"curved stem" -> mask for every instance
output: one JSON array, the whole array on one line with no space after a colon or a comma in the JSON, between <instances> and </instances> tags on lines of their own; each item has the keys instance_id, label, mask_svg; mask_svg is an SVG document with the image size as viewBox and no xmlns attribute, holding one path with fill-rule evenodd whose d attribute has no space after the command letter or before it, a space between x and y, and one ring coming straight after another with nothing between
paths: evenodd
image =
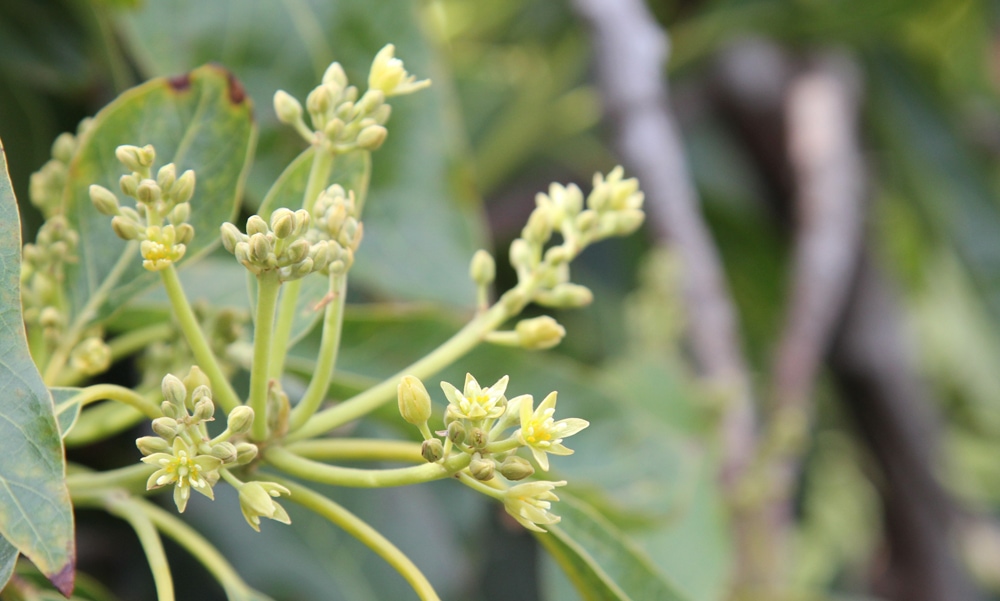
<instances>
[{"instance_id":1,"label":"curved stem","mask_svg":"<svg viewBox=\"0 0 1000 601\"><path fill-rule=\"evenodd\" d=\"M56 415L60 414L75 404L80 404L81 408L101 400L112 400L134 408L141 412L150 419L155 419L162 416L161 410L154 402L130 389L121 386L109 384L99 384L84 388L72 397L60 403L55 409Z\"/></svg>"},{"instance_id":2,"label":"curved stem","mask_svg":"<svg viewBox=\"0 0 1000 601\"><path fill-rule=\"evenodd\" d=\"M170 265L160 272L162 281L181 329L199 366L206 374L211 382L214 401L227 413L242 403L224 374L201 329L184 291L174 265Z\"/></svg>"},{"instance_id":3,"label":"curved stem","mask_svg":"<svg viewBox=\"0 0 1000 601\"><path fill-rule=\"evenodd\" d=\"M274 344L270 351L268 376L274 379L280 379L283 374L285 359L296 313L298 297L302 284L302 279L290 282L285 286L278 310L277 324L274 335ZM310 212L318 197L325 187L334 164L334 155L316 146L303 198L302 207Z\"/></svg>"},{"instance_id":4,"label":"curved stem","mask_svg":"<svg viewBox=\"0 0 1000 601\"><path fill-rule=\"evenodd\" d=\"M105 439L123 431L147 419L143 413L129 406L115 403L104 403L81 413L74 426L66 435L63 442L67 448L81 446Z\"/></svg>"},{"instance_id":5,"label":"curved stem","mask_svg":"<svg viewBox=\"0 0 1000 601\"><path fill-rule=\"evenodd\" d=\"M156 470L156 466L151 466L144 463L137 464L112 470L97 472L86 470L77 471L68 475L66 481L71 497L82 496L89 496L98 491L107 491L111 489L124 489L130 492L145 492L147 479ZM71 463L70 468L74 467Z\"/></svg>"},{"instance_id":6,"label":"curved stem","mask_svg":"<svg viewBox=\"0 0 1000 601\"><path fill-rule=\"evenodd\" d=\"M252 430L252 438L260 442L267 437L267 424L266 403L269 378L268 366L269 354L272 349L272 336L274 332L274 320L280 286L276 271L263 272L257 277L258 289L254 330L253 357L250 376L249 406L254 410L255 417Z\"/></svg>"},{"instance_id":7,"label":"curved stem","mask_svg":"<svg viewBox=\"0 0 1000 601\"><path fill-rule=\"evenodd\" d=\"M136 502L127 497L123 498L112 496L105 501L108 512L123 519L131 525L138 537L145 553L153 575L159 601L174 601L175 597L172 578L160 537L152 521Z\"/></svg>"},{"instance_id":8,"label":"curved stem","mask_svg":"<svg viewBox=\"0 0 1000 601\"><path fill-rule=\"evenodd\" d=\"M347 279L346 274L330 275L330 290L334 297L328 302L325 310L320 348L315 367L308 386L300 402L291 411L289 430L294 432L308 421L315 413L326 396L335 366L341 338Z\"/></svg>"},{"instance_id":9,"label":"curved stem","mask_svg":"<svg viewBox=\"0 0 1000 601\"><path fill-rule=\"evenodd\" d=\"M443 369L478 345L486 334L494 330L514 313L507 303L498 302L487 311L477 316L448 340L426 356L373 387L331 408L318 412L298 430L290 434L286 439L293 441L316 436L360 417L395 398L399 379L408 374L424 379Z\"/></svg>"},{"instance_id":10,"label":"curved stem","mask_svg":"<svg viewBox=\"0 0 1000 601\"><path fill-rule=\"evenodd\" d=\"M222 586L230 599L251 599L253 590L239 575L233 567L217 549L194 529L174 515L151 503L141 500L134 501L158 529L184 548L208 570Z\"/></svg>"},{"instance_id":11,"label":"curved stem","mask_svg":"<svg viewBox=\"0 0 1000 601\"><path fill-rule=\"evenodd\" d=\"M327 519L367 546L381 557L407 581L422 601L441 601L427 579L411 560L379 532L368 524L335 502L293 481L281 478L274 478L277 482L287 487L291 492L289 499L311 510Z\"/></svg>"},{"instance_id":12,"label":"curved stem","mask_svg":"<svg viewBox=\"0 0 1000 601\"><path fill-rule=\"evenodd\" d=\"M421 464L426 461L421 454L421 444L411 442L376 439L345 439L323 438L325 439L306 440L288 444L285 449L301 457L314 460L367 461L396 461Z\"/></svg>"},{"instance_id":13,"label":"curved stem","mask_svg":"<svg viewBox=\"0 0 1000 601\"><path fill-rule=\"evenodd\" d=\"M460 472L457 477L462 483L476 491L500 501L504 501L504 495L505 489L499 487L499 483L495 478L486 483L478 480L465 472ZM492 487L489 482L495 483Z\"/></svg>"},{"instance_id":14,"label":"curved stem","mask_svg":"<svg viewBox=\"0 0 1000 601\"><path fill-rule=\"evenodd\" d=\"M303 458L283 448L275 447L267 450L264 458L265 462L294 476L321 483L347 487L374 488L401 486L433 481L448 477L468 466L472 457L465 454L452 456L441 463L428 463L418 466L390 469L363 469L335 466Z\"/></svg>"}]
</instances>

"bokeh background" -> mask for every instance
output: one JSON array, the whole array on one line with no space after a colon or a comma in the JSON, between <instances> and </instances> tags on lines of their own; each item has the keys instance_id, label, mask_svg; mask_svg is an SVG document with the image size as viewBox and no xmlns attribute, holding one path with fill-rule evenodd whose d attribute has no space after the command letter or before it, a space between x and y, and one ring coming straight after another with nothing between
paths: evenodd
<instances>
[{"instance_id":1,"label":"bokeh background","mask_svg":"<svg viewBox=\"0 0 1000 601\"><path fill-rule=\"evenodd\" d=\"M376 50L392 41L411 72L435 81L431 90L396 101L388 142L376 155L364 244L352 276L352 299L338 381L346 394L419 358L459 327L475 300L466 265L476 248L490 248L500 261L498 288L515 283L504 256L540 192L553 180L588 188L592 174L621 164L644 182L650 218L641 234L590 248L574 267L574 277L596 293L592 307L555 315L570 333L558 350L535 354L483 347L441 376L457 384L468 370L487 383L509 372L513 394L560 392L560 411L590 419L592 427L572 440L577 453L555 464L571 493L595 506L689 601L716 601L740 592L744 599L938 601L1000 598L1000 104L1000 3L984 0L585 0L0 0L0 130L29 241L40 219L26 203L29 175L48 159L51 141L135 83L216 61L234 72L254 99L261 137L244 204L250 215L276 176L303 146L294 133L278 125L269 98L280 87L303 99L333 59L360 83ZM381 529L424 570L446 600L581 599L551 559L496 506L446 481L405 490L330 492L335 498ZM405 583L363 547L313 516L295 512L291 528L246 529L232 499L197 500L189 518L231 558L250 583L278 599L407 599ZM79 514L80 567L107 588L91 584L94 598L150 599L154 589L133 535L124 524L99 514ZM69 450L70 458L101 468L137 461L133 431L105 444ZM170 547L180 599L223 598L202 570ZM388 409L351 432L375 436L413 436ZM773 551L770 583L750 582L745 565ZM756 516L765 534L746 536L746 512ZM128 361L114 368L122 382L135 375ZM734 320L712 321L711 306ZM199 294L221 297L206 280ZM293 351L309 356L309 339Z\"/></svg>"}]
</instances>

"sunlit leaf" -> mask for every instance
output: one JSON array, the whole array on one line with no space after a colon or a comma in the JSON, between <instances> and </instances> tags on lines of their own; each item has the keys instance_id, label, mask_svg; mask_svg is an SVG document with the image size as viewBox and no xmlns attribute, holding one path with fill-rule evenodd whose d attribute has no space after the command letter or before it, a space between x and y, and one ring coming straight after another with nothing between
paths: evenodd
<instances>
[{"instance_id":1,"label":"sunlit leaf","mask_svg":"<svg viewBox=\"0 0 1000 601\"><path fill-rule=\"evenodd\" d=\"M0 463L0 535L28 557L67 596L73 588L75 556L72 513L68 491L65 484L65 466L59 430L54 416L52 399L30 357L23 323L19 290L21 245L20 228L16 202L7 173L3 148L0 144L0 451L4 459Z\"/></svg>"}]
</instances>

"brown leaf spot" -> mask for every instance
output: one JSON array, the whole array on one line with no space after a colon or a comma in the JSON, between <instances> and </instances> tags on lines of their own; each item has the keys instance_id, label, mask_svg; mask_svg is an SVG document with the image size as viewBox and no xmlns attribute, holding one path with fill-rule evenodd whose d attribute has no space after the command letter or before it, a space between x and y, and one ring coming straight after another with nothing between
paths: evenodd
<instances>
[{"instance_id":1,"label":"brown leaf spot","mask_svg":"<svg viewBox=\"0 0 1000 601\"><path fill-rule=\"evenodd\" d=\"M228 88L230 101L235 104L241 104L246 98L246 92L241 82L235 77L233 73L227 71Z\"/></svg>"},{"instance_id":2,"label":"brown leaf spot","mask_svg":"<svg viewBox=\"0 0 1000 601\"><path fill-rule=\"evenodd\" d=\"M168 79L168 85L174 90L180 92L188 89L191 85L190 74L183 74Z\"/></svg>"},{"instance_id":3,"label":"brown leaf spot","mask_svg":"<svg viewBox=\"0 0 1000 601\"><path fill-rule=\"evenodd\" d=\"M58 572L49 576L50 581L65 597L69 598L72 594L75 584L75 562L71 560Z\"/></svg>"}]
</instances>

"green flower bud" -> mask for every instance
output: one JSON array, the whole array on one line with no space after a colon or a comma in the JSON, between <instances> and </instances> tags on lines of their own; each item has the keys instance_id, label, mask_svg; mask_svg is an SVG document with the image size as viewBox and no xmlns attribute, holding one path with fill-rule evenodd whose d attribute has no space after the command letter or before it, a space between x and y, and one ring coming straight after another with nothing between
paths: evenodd
<instances>
[{"instance_id":1,"label":"green flower bud","mask_svg":"<svg viewBox=\"0 0 1000 601\"><path fill-rule=\"evenodd\" d=\"M108 216L114 216L119 214L120 210L119 202L116 196L109 190L99 185L94 184L89 187L89 194L92 202L96 209L101 213Z\"/></svg>"},{"instance_id":2,"label":"green flower bud","mask_svg":"<svg viewBox=\"0 0 1000 601\"><path fill-rule=\"evenodd\" d=\"M186 170L174 184L171 191L175 202L180 203L188 202L193 196L196 184L196 176L194 171L190 170Z\"/></svg>"},{"instance_id":3,"label":"green flower bud","mask_svg":"<svg viewBox=\"0 0 1000 601\"><path fill-rule=\"evenodd\" d=\"M134 172L145 173L155 160L155 151L151 145L141 148L130 145L123 145L116 148L116 158L129 170Z\"/></svg>"},{"instance_id":4,"label":"green flower bud","mask_svg":"<svg viewBox=\"0 0 1000 601\"><path fill-rule=\"evenodd\" d=\"M423 442L421 446L421 454L426 461L430 463L438 462L444 456L444 451L442 442L439 439L433 438Z\"/></svg>"},{"instance_id":5,"label":"green flower bud","mask_svg":"<svg viewBox=\"0 0 1000 601\"><path fill-rule=\"evenodd\" d=\"M188 223L181 223L176 227L177 233L176 239L179 244L188 245L194 237L194 229L192 225Z\"/></svg>"},{"instance_id":6,"label":"green flower bud","mask_svg":"<svg viewBox=\"0 0 1000 601\"><path fill-rule=\"evenodd\" d=\"M180 408L184 408L188 392L187 389L181 379L171 374L167 374L161 381L161 390L164 400Z\"/></svg>"},{"instance_id":7,"label":"green flower bud","mask_svg":"<svg viewBox=\"0 0 1000 601\"><path fill-rule=\"evenodd\" d=\"M384 126L378 125L372 125L365 127L358 135L356 145L361 149L371 151L377 150L383 143L387 136L387 130Z\"/></svg>"},{"instance_id":8,"label":"green flower bud","mask_svg":"<svg viewBox=\"0 0 1000 601\"><path fill-rule=\"evenodd\" d=\"M448 438L455 444L461 444L465 442L467 437L467 433L465 427L461 422L456 420L448 424L447 433Z\"/></svg>"},{"instance_id":9,"label":"green flower bud","mask_svg":"<svg viewBox=\"0 0 1000 601\"><path fill-rule=\"evenodd\" d=\"M136 192L136 198L138 201L148 205L159 201L162 196L162 191L158 184L153 179L144 179L140 182Z\"/></svg>"},{"instance_id":10,"label":"green flower bud","mask_svg":"<svg viewBox=\"0 0 1000 601\"><path fill-rule=\"evenodd\" d=\"M242 434L247 432L251 429L254 419L254 410L248 406L242 405L233 409L229 414L227 422L227 428L234 434Z\"/></svg>"},{"instance_id":11,"label":"green flower bud","mask_svg":"<svg viewBox=\"0 0 1000 601\"><path fill-rule=\"evenodd\" d=\"M168 215L168 219L170 223L175 225L187 222L191 213L191 205L187 202L182 202L175 206Z\"/></svg>"},{"instance_id":12,"label":"green flower bud","mask_svg":"<svg viewBox=\"0 0 1000 601\"><path fill-rule=\"evenodd\" d=\"M253 461L257 457L259 450L257 445L247 442L241 442L236 444L237 454L236 462L240 465L245 465Z\"/></svg>"},{"instance_id":13,"label":"green flower bud","mask_svg":"<svg viewBox=\"0 0 1000 601\"><path fill-rule=\"evenodd\" d=\"M236 448L231 442L223 442L217 443L211 447L210 455L219 459L224 463L232 463L238 460L238 452Z\"/></svg>"},{"instance_id":14,"label":"green flower bud","mask_svg":"<svg viewBox=\"0 0 1000 601\"><path fill-rule=\"evenodd\" d=\"M195 403L193 418L198 421L207 421L211 420L215 410L214 402L208 397L202 397Z\"/></svg>"},{"instance_id":15,"label":"green flower bud","mask_svg":"<svg viewBox=\"0 0 1000 601\"><path fill-rule=\"evenodd\" d=\"M285 249L284 254L287 260L291 263L298 263L308 256L312 246L306 239L298 239Z\"/></svg>"},{"instance_id":16,"label":"green flower bud","mask_svg":"<svg viewBox=\"0 0 1000 601\"><path fill-rule=\"evenodd\" d=\"M471 473L477 480L484 481L488 481L494 477L495 469L495 462L490 458L484 458L477 452L468 466Z\"/></svg>"},{"instance_id":17,"label":"green flower bud","mask_svg":"<svg viewBox=\"0 0 1000 601\"><path fill-rule=\"evenodd\" d=\"M553 226L551 212L542 207L538 207L532 211L527 223L522 231L522 237L528 242L540 245L548 241L552 233Z\"/></svg>"},{"instance_id":18,"label":"green flower bud","mask_svg":"<svg viewBox=\"0 0 1000 601\"><path fill-rule=\"evenodd\" d=\"M585 286L569 283L564 283L556 286L551 290L537 293L534 300L540 304L551 307L562 308L576 308L588 305L593 301L593 293Z\"/></svg>"},{"instance_id":19,"label":"green flower bud","mask_svg":"<svg viewBox=\"0 0 1000 601\"><path fill-rule=\"evenodd\" d=\"M121 215L116 215L111 222L112 229L119 238L126 240L133 240L137 239L140 233L139 225L134 221L127 218Z\"/></svg>"},{"instance_id":20,"label":"green flower bud","mask_svg":"<svg viewBox=\"0 0 1000 601\"><path fill-rule=\"evenodd\" d=\"M250 259L255 263L261 266L265 266L269 263L269 259L273 259L271 246L268 242L266 235L258 233L249 237L250 251Z\"/></svg>"},{"instance_id":21,"label":"green flower bud","mask_svg":"<svg viewBox=\"0 0 1000 601\"><path fill-rule=\"evenodd\" d=\"M615 213L615 224L614 231L615 235L623 236L628 235L638 230L644 221L645 215L643 211L639 209L624 209Z\"/></svg>"},{"instance_id":22,"label":"green flower bud","mask_svg":"<svg viewBox=\"0 0 1000 601\"><path fill-rule=\"evenodd\" d=\"M356 108L360 114L367 115L373 112L385 102L385 94L380 90L374 89L370 89L362 96L361 100L357 103Z\"/></svg>"},{"instance_id":23,"label":"green flower bud","mask_svg":"<svg viewBox=\"0 0 1000 601\"><path fill-rule=\"evenodd\" d=\"M192 397L195 397L194 392L202 387L210 389L211 383L209 378L196 364L190 367L187 375L183 378L183 382L188 391L192 391ZM203 394L199 392L199 397Z\"/></svg>"},{"instance_id":24,"label":"green flower bud","mask_svg":"<svg viewBox=\"0 0 1000 601\"><path fill-rule=\"evenodd\" d=\"M149 455L160 452L169 452L170 447L169 443L162 438L155 436L145 436L137 439L136 444L137 447L143 455Z\"/></svg>"},{"instance_id":25,"label":"green flower bud","mask_svg":"<svg viewBox=\"0 0 1000 601\"><path fill-rule=\"evenodd\" d=\"M333 101L332 95L330 90L327 86L321 85L311 91L307 97L306 106L316 126L319 127L317 121L322 122L332 105Z\"/></svg>"},{"instance_id":26,"label":"green flower bud","mask_svg":"<svg viewBox=\"0 0 1000 601\"><path fill-rule=\"evenodd\" d=\"M180 428L178 423L175 419L168 417L161 417L153 420L151 426L153 430L157 435L170 442L177 436Z\"/></svg>"},{"instance_id":27,"label":"green flower bud","mask_svg":"<svg viewBox=\"0 0 1000 601\"><path fill-rule=\"evenodd\" d=\"M76 137L69 133L64 132L55 139L51 148L51 154L53 158L65 164L69 163L76 151L77 145Z\"/></svg>"},{"instance_id":28,"label":"green flower bud","mask_svg":"<svg viewBox=\"0 0 1000 601\"><path fill-rule=\"evenodd\" d=\"M160 405L160 409L164 416L176 419L187 416L186 412L179 407L166 400L163 400Z\"/></svg>"},{"instance_id":29,"label":"green flower bud","mask_svg":"<svg viewBox=\"0 0 1000 601\"><path fill-rule=\"evenodd\" d=\"M519 481L532 475L535 471L530 462L525 459L515 455L511 455L502 462L499 469L501 474L507 479L513 481Z\"/></svg>"},{"instance_id":30,"label":"green flower bud","mask_svg":"<svg viewBox=\"0 0 1000 601\"><path fill-rule=\"evenodd\" d=\"M157 175L156 182L164 192L169 192L176 181L177 178L176 167L172 162L163 166L158 170Z\"/></svg>"},{"instance_id":31,"label":"green flower bud","mask_svg":"<svg viewBox=\"0 0 1000 601\"><path fill-rule=\"evenodd\" d=\"M473 256L470 266L470 278L479 286L488 286L494 281L496 272L495 261L490 253L484 250L480 249Z\"/></svg>"},{"instance_id":32,"label":"green flower bud","mask_svg":"<svg viewBox=\"0 0 1000 601\"><path fill-rule=\"evenodd\" d=\"M39 324L44 328L58 328L63 326L65 321L62 312L52 306L48 306L43 308L39 315Z\"/></svg>"},{"instance_id":33,"label":"green flower bud","mask_svg":"<svg viewBox=\"0 0 1000 601\"><path fill-rule=\"evenodd\" d=\"M548 249L545 253L545 261L553 265L560 265L569 262L572 258L571 251L566 247L562 245L554 246Z\"/></svg>"},{"instance_id":34,"label":"green flower bud","mask_svg":"<svg viewBox=\"0 0 1000 601\"><path fill-rule=\"evenodd\" d=\"M559 344L565 335L565 328L550 316L539 316L541 317L521 320L515 328L521 347L531 350L539 350L551 348Z\"/></svg>"},{"instance_id":35,"label":"green flower bud","mask_svg":"<svg viewBox=\"0 0 1000 601\"><path fill-rule=\"evenodd\" d=\"M511 265L515 267L518 271L525 270L530 270L537 262L534 252L528 242L522 238L517 238L511 243L509 251Z\"/></svg>"},{"instance_id":36,"label":"green flower bud","mask_svg":"<svg viewBox=\"0 0 1000 601\"><path fill-rule=\"evenodd\" d=\"M259 215L253 215L247 220L246 231L247 236L252 236L256 234L265 234L269 232L268 225Z\"/></svg>"},{"instance_id":37,"label":"green flower bud","mask_svg":"<svg viewBox=\"0 0 1000 601\"><path fill-rule=\"evenodd\" d=\"M135 197L140 179L132 174L124 175L119 179L120 189L126 195L130 197Z\"/></svg>"},{"instance_id":38,"label":"green flower bud","mask_svg":"<svg viewBox=\"0 0 1000 601\"><path fill-rule=\"evenodd\" d=\"M345 125L344 121L338 118L332 118L323 128L324 135L329 139L333 140L337 138L344 129Z\"/></svg>"},{"instance_id":39,"label":"green flower bud","mask_svg":"<svg viewBox=\"0 0 1000 601\"><path fill-rule=\"evenodd\" d=\"M294 125L302 119L303 110L299 101L283 90L278 90L274 95L273 102L274 109L279 121L286 124Z\"/></svg>"},{"instance_id":40,"label":"green flower bud","mask_svg":"<svg viewBox=\"0 0 1000 601\"><path fill-rule=\"evenodd\" d=\"M94 375L107 370L111 364L111 352L109 348L100 337L92 336L79 343L72 351L70 361L72 367L85 375Z\"/></svg>"},{"instance_id":41,"label":"green flower bud","mask_svg":"<svg viewBox=\"0 0 1000 601\"><path fill-rule=\"evenodd\" d=\"M286 208L279 208L271 215L270 226L275 236L279 239L284 239L290 237L296 228L295 217L293 212Z\"/></svg>"},{"instance_id":42,"label":"green flower bud","mask_svg":"<svg viewBox=\"0 0 1000 601\"><path fill-rule=\"evenodd\" d=\"M472 428L468 433L468 441L474 448L481 449L485 448L489 441L487 433L483 429L476 427L478 428Z\"/></svg>"},{"instance_id":43,"label":"green flower bud","mask_svg":"<svg viewBox=\"0 0 1000 601\"><path fill-rule=\"evenodd\" d=\"M419 426L426 423L432 412L432 406L430 397L426 389L420 380L414 376L406 375L400 380L397 390L398 406L400 414L408 423Z\"/></svg>"},{"instance_id":44,"label":"green flower bud","mask_svg":"<svg viewBox=\"0 0 1000 601\"><path fill-rule=\"evenodd\" d=\"M589 209L581 212L574 220L574 225L577 230L584 233L587 233L597 225L599 215L595 210Z\"/></svg>"},{"instance_id":45,"label":"green flower bud","mask_svg":"<svg viewBox=\"0 0 1000 601\"><path fill-rule=\"evenodd\" d=\"M231 223L225 222L220 228L222 244L229 253L234 253L236 245L244 238L244 235L240 232L236 226Z\"/></svg>"},{"instance_id":46,"label":"green flower bud","mask_svg":"<svg viewBox=\"0 0 1000 601\"><path fill-rule=\"evenodd\" d=\"M326 70L322 78L322 83L328 85L332 85L338 88L343 88L347 86L348 82L347 76L342 67L338 62L333 62Z\"/></svg>"}]
</instances>

